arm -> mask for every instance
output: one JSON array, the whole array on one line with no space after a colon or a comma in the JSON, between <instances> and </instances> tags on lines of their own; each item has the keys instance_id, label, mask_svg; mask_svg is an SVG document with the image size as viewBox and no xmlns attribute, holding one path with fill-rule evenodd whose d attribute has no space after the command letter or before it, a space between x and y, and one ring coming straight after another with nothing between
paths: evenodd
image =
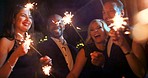
<instances>
[{"instance_id":1,"label":"arm","mask_svg":"<svg viewBox=\"0 0 148 78\"><path fill-rule=\"evenodd\" d=\"M67 76L67 78L78 78L87 60L86 56L85 58L85 53L84 49L81 49L77 55L76 60L76 61L72 70L71 71Z\"/></svg>"},{"instance_id":2,"label":"arm","mask_svg":"<svg viewBox=\"0 0 148 78\"><path fill-rule=\"evenodd\" d=\"M144 54L144 50L143 50L142 46L141 46L135 42L133 40L132 46L132 50L130 47L128 43L122 33L123 32L114 31L116 32L112 31L111 31L110 35L112 38L114 43L120 47L125 55L129 65L134 73L140 78L144 77L146 70L146 59Z\"/></svg>"},{"instance_id":3,"label":"arm","mask_svg":"<svg viewBox=\"0 0 148 78\"><path fill-rule=\"evenodd\" d=\"M128 62L131 68L136 75L140 78L144 77L144 76L146 72L146 59L144 51L144 49L141 44L137 43L133 41L132 46L132 51L134 52L127 55L126 56Z\"/></svg>"},{"instance_id":4,"label":"arm","mask_svg":"<svg viewBox=\"0 0 148 78\"><path fill-rule=\"evenodd\" d=\"M14 44L14 41L11 41L6 38L2 38L0 41L0 77L4 78L8 78L13 69L13 68L15 65L19 57L27 53L28 49L27 51L24 47L24 45L22 45L15 50L7 61L6 60L8 53L12 48ZM4 65L5 60L6 62Z\"/></svg>"}]
</instances>

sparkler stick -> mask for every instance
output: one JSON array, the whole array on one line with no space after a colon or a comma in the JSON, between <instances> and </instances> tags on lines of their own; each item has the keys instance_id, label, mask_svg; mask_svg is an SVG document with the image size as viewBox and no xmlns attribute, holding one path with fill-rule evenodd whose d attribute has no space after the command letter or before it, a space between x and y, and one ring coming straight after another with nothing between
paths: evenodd
<instances>
[{"instance_id":1,"label":"sparkler stick","mask_svg":"<svg viewBox=\"0 0 148 78\"><path fill-rule=\"evenodd\" d=\"M40 56L43 56L34 46L30 45L30 47L36 51Z\"/></svg>"},{"instance_id":2,"label":"sparkler stick","mask_svg":"<svg viewBox=\"0 0 148 78\"><path fill-rule=\"evenodd\" d=\"M75 26L71 23L70 25L72 26L80 38L85 45L85 41L84 40L77 30Z\"/></svg>"},{"instance_id":3,"label":"sparkler stick","mask_svg":"<svg viewBox=\"0 0 148 78\"><path fill-rule=\"evenodd\" d=\"M71 20L74 15L73 14L72 15L70 11L70 13L66 12L63 14L65 15L62 20L63 23L64 21L64 25L69 24L72 26L80 38L83 42L84 43L85 43L84 39L82 37L79 33L76 28L72 23L72 20Z\"/></svg>"}]
</instances>

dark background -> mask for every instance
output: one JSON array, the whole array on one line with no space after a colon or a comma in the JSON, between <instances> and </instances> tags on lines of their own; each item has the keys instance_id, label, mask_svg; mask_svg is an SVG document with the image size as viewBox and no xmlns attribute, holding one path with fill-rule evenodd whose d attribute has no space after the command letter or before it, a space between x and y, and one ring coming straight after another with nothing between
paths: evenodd
<instances>
[{"instance_id":1,"label":"dark background","mask_svg":"<svg viewBox=\"0 0 148 78\"><path fill-rule=\"evenodd\" d=\"M0 0L0 33L1 33L3 29L2 28L4 24L4 19L7 18L7 15L4 14L7 14L8 10L10 10L12 5L13 6L21 3L32 2L36 2L37 4L35 11L38 12L35 15L35 24L36 28L34 28L38 31L44 31L47 29L45 28L47 19L48 16L56 13L61 15L64 16L64 12L68 11L69 12L70 12L75 15L74 16L72 20L72 22L76 28L77 26L81 28L81 30L78 30L78 31L85 41L87 34L87 28L90 22L94 19L98 18L102 19L102 6L100 0ZM67 27L65 31L66 35L66 38L69 39L72 44L76 45L76 43L80 41L80 39L79 37L72 27L72 26L67 25ZM124 3L125 7L125 10L129 12L126 12L126 16L132 17L133 15L132 11L133 13L135 10L135 8L131 7L134 3L135 0L134 1L124 0L120 0ZM109 0L102 0L104 2ZM131 21L133 20L131 19L130 19Z\"/></svg>"}]
</instances>

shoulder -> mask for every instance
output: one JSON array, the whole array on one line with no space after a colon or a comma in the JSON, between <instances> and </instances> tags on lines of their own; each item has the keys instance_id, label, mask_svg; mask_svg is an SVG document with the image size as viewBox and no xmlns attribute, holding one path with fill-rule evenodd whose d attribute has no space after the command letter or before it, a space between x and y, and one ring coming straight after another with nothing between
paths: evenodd
<instances>
[{"instance_id":1,"label":"shoulder","mask_svg":"<svg viewBox=\"0 0 148 78\"><path fill-rule=\"evenodd\" d=\"M7 45L14 43L14 40L9 40L8 38L4 37L0 39L0 44Z\"/></svg>"},{"instance_id":2,"label":"shoulder","mask_svg":"<svg viewBox=\"0 0 148 78\"><path fill-rule=\"evenodd\" d=\"M13 46L14 42L14 40L9 40L8 38L4 37L0 39L0 51L8 51L6 52L10 51Z\"/></svg>"}]
</instances>

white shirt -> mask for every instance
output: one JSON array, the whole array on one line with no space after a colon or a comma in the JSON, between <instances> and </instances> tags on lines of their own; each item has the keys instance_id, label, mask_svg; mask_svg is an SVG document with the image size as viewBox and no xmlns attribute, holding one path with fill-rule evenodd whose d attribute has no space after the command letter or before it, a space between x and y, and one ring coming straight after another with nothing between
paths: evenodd
<instances>
[{"instance_id":1,"label":"white shirt","mask_svg":"<svg viewBox=\"0 0 148 78\"><path fill-rule=\"evenodd\" d=\"M71 52L67 44L66 40L62 37L62 39L61 40L53 37L50 38L57 44L61 51L67 63L69 70L72 70L73 66L73 60Z\"/></svg>"}]
</instances>

